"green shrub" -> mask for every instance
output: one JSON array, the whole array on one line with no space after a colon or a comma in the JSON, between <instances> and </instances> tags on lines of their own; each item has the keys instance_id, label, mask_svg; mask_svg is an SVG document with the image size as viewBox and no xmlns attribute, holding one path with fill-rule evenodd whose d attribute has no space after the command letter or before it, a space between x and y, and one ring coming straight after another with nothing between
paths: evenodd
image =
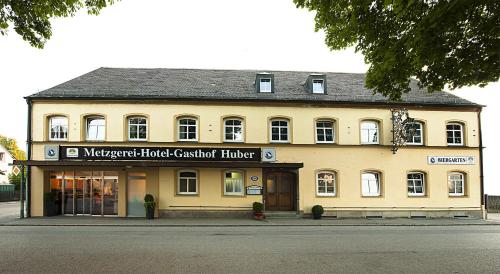
<instances>
[{"instance_id":1,"label":"green shrub","mask_svg":"<svg viewBox=\"0 0 500 274\"><path fill-rule=\"evenodd\" d=\"M262 213L264 209L264 204L259 202L254 202L253 205L253 211L256 213Z\"/></svg>"},{"instance_id":2,"label":"green shrub","mask_svg":"<svg viewBox=\"0 0 500 274\"><path fill-rule=\"evenodd\" d=\"M312 213L315 215L322 215L324 212L324 208L320 205L314 205L312 208Z\"/></svg>"},{"instance_id":3,"label":"green shrub","mask_svg":"<svg viewBox=\"0 0 500 274\"><path fill-rule=\"evenodd\" d=\"M57 197L56 196L58 195L54 192L48 192L44 194L44 200L47 202L55 202Z\"/></svg>"},{"instance_id":4,"label":"green shrub","mask_svg":"<svg viewBox=\"0 0 500 274\"><path fill-rule=\"evenodd\" d=\"M154 196L150 194L146 194L144 198L144 202L154 202Z\"/></svg>"}]
</instances>

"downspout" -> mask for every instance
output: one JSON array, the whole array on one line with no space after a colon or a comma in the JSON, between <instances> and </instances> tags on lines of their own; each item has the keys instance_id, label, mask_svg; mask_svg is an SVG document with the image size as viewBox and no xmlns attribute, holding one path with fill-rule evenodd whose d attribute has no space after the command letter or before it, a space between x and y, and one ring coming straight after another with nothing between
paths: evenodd
<instances>
[{"instance_id":1,"label":"downspout","mask_svg":"<svg viewBox=\"0 0 500 274\"><path fill-rule=\"evenodd\" d=\"M32 102L30 98L26 98L28 106L27 137L27 160L30 161L31 159L32 137ZM27 173L26 180L26 217L29 218L31 217L31 167L27 164L26 171L26 175Z\"/></svg>"},{"instance_id":2,"label":"downspout","mask_svg":"<svg viewBox=\"0 0 500 274\"><path fill-rule=\"evenodd\" d=\"M485 205L484 188L484 181L483 160L483 144L482 135L481 118L481 114L482 108L479 108L477 112L478 118L478 124L479 144L479 155L480 175L480 188L481 202L481 206L483 213L483 219L486 219L487 217Z\"/></svg>"}]
</instances>

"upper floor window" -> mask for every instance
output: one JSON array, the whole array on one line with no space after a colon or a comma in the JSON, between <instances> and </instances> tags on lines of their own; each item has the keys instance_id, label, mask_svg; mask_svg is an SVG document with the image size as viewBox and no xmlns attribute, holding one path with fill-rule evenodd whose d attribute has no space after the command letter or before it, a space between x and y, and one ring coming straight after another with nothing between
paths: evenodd
<instances>
[{"instance_id":1,"label":"upper floor window","mask_svg":"<svg viewBox=\"0 0 500 274\"><path fill-rule=\"evenodd\" d=\"M361 130L360 128L361 138L361 143L364 144L379 144L379 126L378 122L374 121L363 121L361 124Z\"/></svg>"},{"instance_id":2,"label":"upper floor window","mask_svg":"<svg viewBox=\"0 0 500 274\"><path fill-rule=\"evenodd\" d=\"M446 126L447 140L447 144L450 145L464 145L463 140L463 125L459 123L448 123Z\"/></svg>"},{"instance_id":3,"label":"upper floor window","mask_svg":"<svg viewBox=\"0 0 500 274\"><path fill-rule=\"evenodd\" d=\"M68 120L66 117L62 116L55 116L49 118L49 140L54 141L64 141L68 139Z\"/></svg>"},{"instance_id":4,"label":"upper floor window","mask_svg":"<svg viewBox=\"0 0 500 274\"><path fill-rule=\"evenodd\" d=\"M283 143L289 142L289 121L284 119L275 119L271 120L270 125L271 142L285 142Z\"/></svg>"},{"instance_id":5,"label":"upper floor window","mask_svg":"<svg viewBox=\"0 0 500 274\"><path fill-rule=\"evenodd\" d=\"M197 173L196 171L188 170L180 170L178 174L178 194L198 194L198 182Z\"/></svg>"},{"instance_id":6,"label":"upper floor window","mask_svg":"<svg viewBox=\"0 0 500 274\"><path fill-rule=\"evenodd\" d=\"M100 116L91 116L86 118L86 140L93 141L103 141L105 138L105 121L104 117Z\"/></svg>"},{"instance_id":7,"label":"upper floor window","mask_svg":"<svg viewBox=\"0 0 500 274\"><path fill-rule=\"evenodd\" d=\"M224 195L244 195L244 177L243 172L239 171L226 171L224 174Z\"/></svg>"},{"instance_id":8,"label":"upper floor window","mask_svg":"<svg viewBox=\"0 0 500 274\"><path fill-rule=\"evenodd\" d=\"M406 135L408 136L406 140L406 143L410 145L423 145L423 124L420 122L412 122L414 123L410 123L405 126ZM412 128L414 129L414 133L411 137L410 135L410 129Z\"/></svg>"},{"instance_id":9,"label":"upper floor window","mask_svg":"<svg viewBox=\"0 0 500 274\"><path fill-rule=\"evenodd\" d=\"M318 120L320 121L316 121L316 142L319 143L334 143L334 122L329 120Z\"/></svg>"},{"instance_id":10,"label":"upper floor window","mask_svg":"<svg viewBox=\"0 0 500 274\"><path fill-rule=\"evenodd\" d=\"M336 176L335 172L329 171L321 171L316 174L316 179L317 195L320 196L335 196L336 194Z\"/></svg>"},{"instance_id":11,"label":"upper floor window","mask_svg":"<svg viewBox=\"0 0 500 274\"><path fill-rule=\"evenodd\" d=\"M268 93L272 92L272 79L270 78L260 78L259 81L259 90L260 92L264 92Z\"/></svg>"},{"instance_id":12,"label":"upper floor window","mask_svg":"<svg viewBox=\"0 0 500 274\"><path fill-rule=\"evenodd\" d=\"M145 117L129 117L128 120L128 139L132 141L143 141L147 140L147 133L148 129L147 120Z\"/></svg>"},{"instance_id":13,"label":"upper floor window","mask_svg":"<svg viewBox=\"0 0 500 274\"><path fill-rule=\"evenodd\" d=\"M464 196L465 194L465 177L463 173L459 172L453 172L448 174L448 187L449 195L452 196Z\"/></svg>"},{"instance_id":14,"label":"upper floor window","mask_svg":"<svg viewBox=\"0 0 500 274\"><path fill-rule=\"evenodd\" d=\"M362 175L362 195L365 196L381 196L381 190L380 173L376 172L364 172Z\"/></svg>"},{"instance_id":15,"label":"upper floor window","mask_svg":"<svg viewBox=\"0 0 500 274\"><path fill-rule=\"evenodd\" d=\"M243 123L242 119L232 118L228 118L224 120L224 141L229 142L243 142Z\"/></svg>"},{"instance_id":16,"label":"upper floor window","mask_svg":"<svg viewBox=\"0 0 500 274\"><path fill-rule=\"evenodd\" d=\"M178 121L178 135L179 133L178 140L181 141L197 141L198 139L197 119L193 118L179 118Z\"/></svg>"},{"instance_id":17,"label":"upper floor window","mask_svg":"<svg viewBox=\"0 0 500 274\"><path fill-rule=\"evenodd\" d=\"M412 172L407 174L407 179L408 195L411 196L424 196L425 194L425 179L424 173L420 172Z\"/></svg>"},{"instance_id":18,"label":"upper floor window","mask_svg":"<svg viewBox=\"0 0 500 274\"><path fill-rule=\"evenodd\" d=\"M312 82L312 92L315 93L323 94L325 92L324 85L324 80L322 79L313 79Z\"/></svg>"}]
</instances>

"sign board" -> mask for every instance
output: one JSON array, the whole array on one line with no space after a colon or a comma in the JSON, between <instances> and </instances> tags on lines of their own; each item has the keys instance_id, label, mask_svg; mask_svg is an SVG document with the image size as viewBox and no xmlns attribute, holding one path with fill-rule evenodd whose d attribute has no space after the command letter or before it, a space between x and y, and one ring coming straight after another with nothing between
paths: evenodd
<instances>
[{"instance_id":1,"label":"sign board","mask_svg":"<svg viewBox=\"0 0 500 274\"><path fill-rule=\"evenodd\" d=\"M473 156L428 156L428 164L433 165L474 165L475 163L475 157Z\"/></svg>"},{"instance_id":2,"label":"sign board","mask_svg":"<svg viewBox=\"0 0 500 274\"><path fill-rule=\"evenodd\" d=\"M45 160L59 160L59 146L49 145L48 145L44 147L44 154Z\"/></svg>"},{"instance_id":3,"label":"sign board","mask_svg":"<svg viewBox=\"0 0 500 274\"><path fill-rule=\"evenodd\" d=\"M20 174L21 171L19 167L18 166L14 166L12 169L12 173L16 176Z\"/></svg>"},{"instance_id":4,"label":"sign board","mask_svg":"<svg viewBox=\"0 0 500 274\"><path fill-rule=\"evenodd\" d=\"M247 186L246 189L246 195L262 195L263 191L263 190L262 186L257 185L253 185L251 186Z\"/></svg>"},{"instance_id":5,"label":"sign board","mask_svg":"<svg viewBox=\"0 0 500 274\"><path fill-rule=\"evenodd\" d=\"M252 182L257 182L259 179L259 177L257 176L251 176L250 179Z\"/></svg>"},{"instance_id":6,"label":"sign board","mask_svg":"<svg viewBox=\"0 0 500 274\"><path fill-rule=\"evenodd\" d=\"M60 159L67 160L110 160L114 161L127 160L148 160L171 161L227 161L250 162L258 162L261 158L261 152L259 148L217 148L195 147L136 147L84 146L60 146Z\"/></svg>"},{"instance_id":7,"label":"sign board","mask_svg":"<svg viewBox=\"0 0 500 274\"><path fill-rule=\"evenodd\" d=\"M263 148L262 151L262 162L275 162L276 160L276 152L275 148Z\"/></svg>"}]
</instances>

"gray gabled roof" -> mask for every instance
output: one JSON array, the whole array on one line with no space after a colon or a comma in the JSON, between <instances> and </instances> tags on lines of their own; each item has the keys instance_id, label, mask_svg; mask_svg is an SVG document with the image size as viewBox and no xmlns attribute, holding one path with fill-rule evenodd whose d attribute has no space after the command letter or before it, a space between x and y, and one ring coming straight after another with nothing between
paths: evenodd
<instances>
[{"instance_id":1,"label":"gray gabled roof","mask_svg":"<svg viewBox=\"0 0 500 274\"><path fill-rule=\"evenodd\" d=\"M201 100L226 100L291 101L310 102L351 103L369 103L384 104L388 102L387 98L378 94L374 95L364 86L365 74L345 73L325 73L327 80L327 94L311 94L305 87L305 81L312 72L286 71L266 71L274 74L275 88L275 93L257 93L255 87L255 75L264 71L240 70L171 69L164 68L152 69L124 68L100 68L69 81L27 97L31 99L174 99ZM446 92L439 92L429 93L420 88L412 81L412 90L407 94L402 95L403 103L415 105L441 105L480 106L476 104Z\"/></svg>"}]
</instances>

